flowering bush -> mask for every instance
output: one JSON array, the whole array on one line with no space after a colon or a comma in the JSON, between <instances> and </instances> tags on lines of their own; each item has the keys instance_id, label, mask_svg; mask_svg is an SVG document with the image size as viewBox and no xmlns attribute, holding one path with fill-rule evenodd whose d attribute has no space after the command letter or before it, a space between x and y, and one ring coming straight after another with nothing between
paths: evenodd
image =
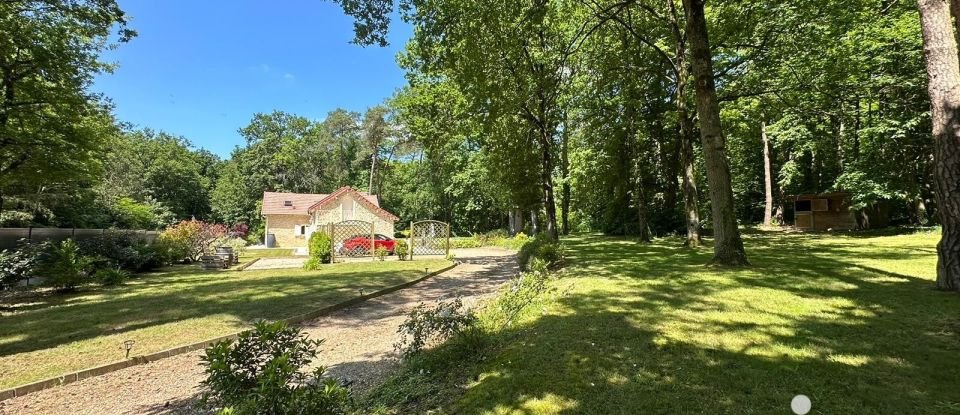
<instances>
[{"instance_id":1,"label":"flowering bush","mask_svg":"<svg viewBox=\"0 0 960 415\"><path fill-rule=\"evenodd\" d=\"M180 260L197 261L205 253L212 249L218 240L226 236L228 228L224 225L208 223L191 219L190 221L182 221L169 227L161 233L159 239L167 253L172 260Z\"/></svg>"}]
</instances>

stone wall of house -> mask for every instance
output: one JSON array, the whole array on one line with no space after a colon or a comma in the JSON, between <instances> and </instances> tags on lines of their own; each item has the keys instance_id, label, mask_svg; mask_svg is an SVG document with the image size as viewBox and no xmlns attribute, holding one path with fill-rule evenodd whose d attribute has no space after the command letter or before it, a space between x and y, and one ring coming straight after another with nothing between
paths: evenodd
<instances>
[{"instance_id":1,"label":"stone wall of house","mask_svg":"<svg viewBox=\"0 0 960 415\"><path fill-rule=\"evenodd\" d=\"M307 241L305 237L300 235L295 235L295 231L294 227L298 225L310 225L310 216L306 215L280 215L274 214L272 215L265 215L265 234L274 234L278 247L290 248L307 246Z\"/></svg>"},{"instance_id":2,"label":"stone wall of house","mask_svg":"<svg viewBox=\"0 0 960 415\"><path fill-rule=\"evenodd\" d=\"M364 204L357 202L353 196L348 194L341 196L333 203L328 204L327 208L314 212L314 222L319 230L327 229L325 225L341 222L344 218L342 205L345 198L353 199L353 217L345 218L349 220L356 220L374 223L375 232L392 238L394 234L394 222L386 220L367 208Z\"/></svg>"}]
</instances>

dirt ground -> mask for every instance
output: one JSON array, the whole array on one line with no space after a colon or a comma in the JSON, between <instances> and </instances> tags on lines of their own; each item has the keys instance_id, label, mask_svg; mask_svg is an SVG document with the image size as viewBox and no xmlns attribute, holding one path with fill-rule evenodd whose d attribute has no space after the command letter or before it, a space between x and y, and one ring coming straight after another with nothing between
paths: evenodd
<instances>
[{"instance_id":1,"label":"dirt ground","mask_svg":"<svg viewBox=\"0 0 960 415\"><path fill-rule=\"evenodd\" d=\"M469 308L495 294L499 286L519 271L512 252L494 248L459 249L453 252L461 265L445 273L408 288L371 300L303 324L304 330L313 338L325 339L316 363L327 367L329 375L351 382L351 388L361 392L379 383L398 363L392 346L397 339L397 329L411 309L421 303L430 303L459 296ZM187 414L200 392L199 385L204 376L200 362L201 350L129 368L59 387L0 402L0 414Z\"/></svg>"}]
</instances>

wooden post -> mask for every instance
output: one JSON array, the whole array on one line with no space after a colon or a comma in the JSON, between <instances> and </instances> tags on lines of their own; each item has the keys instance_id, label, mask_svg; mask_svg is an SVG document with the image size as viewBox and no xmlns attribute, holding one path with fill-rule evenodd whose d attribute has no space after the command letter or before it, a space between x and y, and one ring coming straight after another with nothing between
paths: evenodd
<instances>
[{"instance_id":1,"label":"wooden post","mask_svg":"<svg viewBox=\"0 0 960 415\"><path fill-rule=\"evenodd\" d=\"M32 242L32 226L28 226L28 231L27 240Z\"/></svg>"},{"instance_id":2,"label":"wooden post","mask_svg":"<svg viewBox=\"0 0 960 415\"><path fill-rule=\"evenodd\" d=\"M370 251L370 252L372 260L376 260L375 227L375 222L371 221L371 228L370 226L371 233L370 244L371 242Z\"/></svg>"},{"instance_id":3,"label":"wooden post","mask_svg":"<svg viewBox=\"0 0 960 415\"><path fill-rule=\"evenodd\" d=\"M330 241L331 245L330 250L331 248L331 261L330 259L331 264L335 263L336 249L336 244L334 232L334 225L332 222L328 224Z\"/></svg>"},{"instance_id":4,"label":"wooden post","mask_svg":"<svg viewBox=\"0 0 960 415\"><path fill-rule=\"evenodd\" d=\"M450 253L450 227L449 223L446 223L446 252L445 256L449 257Z\"/></svg>"},{"instance_id":5,"label":"wooden post","mask_svg":"<svg viewBox=\"0 0 960 415\"><path fill-rule=\"evenodd\" d=\"M410 223L409 234L409 242L410 258L411 262L413 260L414 252L414 223L416 222L411 221Z\"/></svg>"}]
</instances>

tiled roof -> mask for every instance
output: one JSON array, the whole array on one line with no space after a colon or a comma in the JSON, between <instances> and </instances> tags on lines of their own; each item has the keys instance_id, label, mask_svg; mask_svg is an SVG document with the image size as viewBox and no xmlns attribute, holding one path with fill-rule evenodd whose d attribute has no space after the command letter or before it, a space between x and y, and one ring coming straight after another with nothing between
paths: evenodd
<instances>
[{"instance_id":1,"label":"tiled roof","mask_svg":"<svg viewBox=\"0 0 960 415\"><path fill-rule=\"evenodd\" d=\"M372 194L373 200L371 202L371 195L360 192L348 186L344 186L322 199L318 201L308 208L308 212L312 212L320 208L325 204L334 200L341 195L348 193L353 193L360 196L359 201L376 214L388 220L396 221L400 219L393 214L379 207L379 204L376 200L376 196Z\"/></svg>"},{"instance_id":2,"label":"tiled roof","mask_svg":"<svg viewBox=\"0 0 960 415\"><path fill-rule=\"evenodd\" d=\"M327 198L331 194L312 194L280 192L264 192L261 214L276 214L309 215L309 208L318 202ZM379 201L377 196L361 192L357 192L367 202L377 209L379 209ZM287 201L291 202L291 206L284 206Z\"/></svg>"}]
</instances>

